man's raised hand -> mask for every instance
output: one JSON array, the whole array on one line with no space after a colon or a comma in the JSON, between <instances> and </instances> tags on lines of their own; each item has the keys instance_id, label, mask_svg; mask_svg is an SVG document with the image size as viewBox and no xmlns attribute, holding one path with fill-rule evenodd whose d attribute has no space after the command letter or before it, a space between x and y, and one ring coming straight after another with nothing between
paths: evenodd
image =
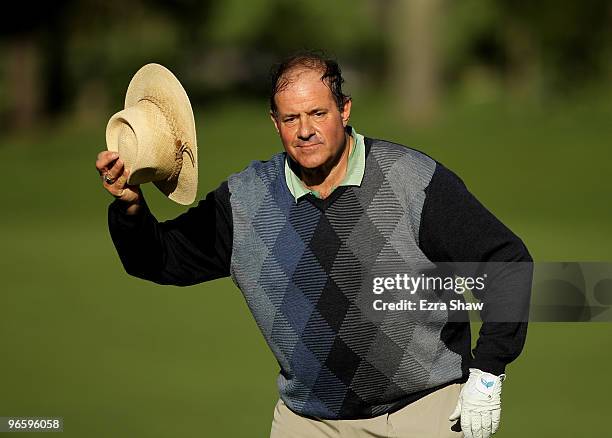
<instances>
[{"instance_id":1,"label":"man's raised hand","mask_svg":"<svg viewBox=\"0 0 612 438\"><path fill-rule=\"evenodd\" d=\"M140 203L141 197L141 192L138 185L127 185L127 179L130 171L124 168L124 164L116 152L108 151L103 151L98 154L96 162L96 168L102 180L103 187L115 198L127 203L127 214L135 214Z\"/></svg>"}]
</instances>

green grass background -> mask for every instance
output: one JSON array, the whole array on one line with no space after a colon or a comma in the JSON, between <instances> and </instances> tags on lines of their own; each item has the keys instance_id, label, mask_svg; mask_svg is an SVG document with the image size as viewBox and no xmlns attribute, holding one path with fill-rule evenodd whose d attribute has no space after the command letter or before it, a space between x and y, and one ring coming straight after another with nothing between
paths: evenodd
<instances>
[{"instance_id":1,"label":"green grass background","mask_svg":"<svg viewBox=\"0 0 612 438\"><path fill-rule=\"evenodd\" d=\"M0 270L0 416L62 416L67 437L267 437L277 396L275 382L278 369L240 294L229 278L187 288L165 287L132 278L124 272L110 240L106 224L106 207L111 200L101 187L94 165L96 154L104 148L105 119L90 123L73 120L59 121L32 132L0 137L0 151L2 194ZM535 260L612 260L611 105L603 97L545 106L496 103L451 106L439 122L430 128L416 128L400 123L382 97L356 97L351 121L360 133L399 142L423 150L457 172L479 199L526 242ZM608 436L612 386L608 377L612 355L612 324L532 323L522 357L508 367L499 437L541 437ZM201 109L197 112L200 158L200 194L205 194L231 173L243 169L251 159L266 159L281 148L262 101L230 102ZM184 210L146 187L147 198L159 219L171 218Z\"/></svg>"}]
</instances>

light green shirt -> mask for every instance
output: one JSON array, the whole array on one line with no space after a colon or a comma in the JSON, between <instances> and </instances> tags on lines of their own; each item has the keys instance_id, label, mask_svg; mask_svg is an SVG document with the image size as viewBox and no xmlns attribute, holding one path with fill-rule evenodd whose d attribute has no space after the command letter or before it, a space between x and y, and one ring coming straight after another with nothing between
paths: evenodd
<instances>
[{"instance_id":1,"label":"light green shirt","mask_svg":"<svg viewBox=\"0 0 612 438\"><path fill-rule=\"evenodd\" d=\"M348 165L346 174L341 183L337 186L332 188L332 193L338 186L360 186L362 181L365 169L365 146L363 134L358 134L352 126L350 134L354 141L354 147L348 158ZM311 193L319 199L321 195L316 191L307 188L291 168L289 164L290 157L287 155L285 162L285 177L287 186L297 202L301 197Z\"/></svg>"}]
</instances>

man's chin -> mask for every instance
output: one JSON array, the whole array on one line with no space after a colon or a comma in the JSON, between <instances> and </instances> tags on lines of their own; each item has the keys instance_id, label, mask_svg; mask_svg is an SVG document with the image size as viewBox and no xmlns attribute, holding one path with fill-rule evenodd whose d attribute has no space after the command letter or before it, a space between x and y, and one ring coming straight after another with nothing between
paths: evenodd
<instances>
[{"instance_id":1,"label":"man's chin","mask_svg":"<svg viewBox=\"0 0 612 438\"><path fill-rule=\"evenodd\" d=\"M310 170L314 170L321 167L323 165L323 161L321 160L307 159L302 159L297 161L298 166L303 169Z\"/></svg>"},{"instance_id":2,"label":"man's chin","mask_svg":"<svg viewBox=\"0 0 612 438\"><path fill-rule=\"evenodd\" d=\"M320 167L326 162L320 154L300 153L298 156L294 157L294 161L298 164L298 166L305 169L312 170Z\"/></svg>"}]
</instances>

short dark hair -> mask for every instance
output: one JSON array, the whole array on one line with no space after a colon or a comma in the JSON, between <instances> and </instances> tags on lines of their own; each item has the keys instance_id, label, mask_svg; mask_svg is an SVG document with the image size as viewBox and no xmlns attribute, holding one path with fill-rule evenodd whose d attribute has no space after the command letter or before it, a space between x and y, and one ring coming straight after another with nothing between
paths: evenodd
<instances>
[{"instance_id":1,"label":"short dark hair","mask_svg":"<svg viewBox=\"0 0 612 438\"><path fill-rule=\"evenodd\" d=\"M273 66L270 75L270 91L269 95L270 103L270 109L274 115L277 111L275 100L276 94L285 89L290 83L287 73L300 68L311 69L322 73L321 79L329 88L340 112L350 96L343 93L342 89L342 85L344 81L339 64L336 60L329 58L321 51L308 51L291 55L280 63Z\"/></svg>"}]
</instances>

